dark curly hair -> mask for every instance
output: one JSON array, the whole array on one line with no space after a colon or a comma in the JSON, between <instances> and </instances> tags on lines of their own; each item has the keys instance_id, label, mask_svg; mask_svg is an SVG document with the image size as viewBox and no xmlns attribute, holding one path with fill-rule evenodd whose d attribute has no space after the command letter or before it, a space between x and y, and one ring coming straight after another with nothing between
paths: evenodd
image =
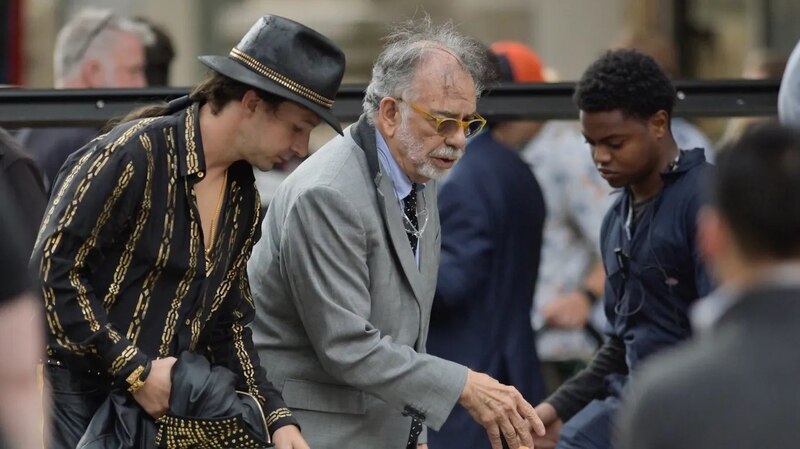
<instances>
[{"instance_id":1,"label":"dark curly hair","mask_svg":"<svg viewBox=\"0 0 800 449\"><path fill-rule=\"evenodd\" d=\"M651 57L637 51L628 49L610 50L596 61L585 71L577 85L572 99L579 109L585 112L602 112L620 110L624 116L645 120L651 117L660 110L666 111L670 118L676 99L676 92L669 78Z\"/></svg>"}]
</instances>

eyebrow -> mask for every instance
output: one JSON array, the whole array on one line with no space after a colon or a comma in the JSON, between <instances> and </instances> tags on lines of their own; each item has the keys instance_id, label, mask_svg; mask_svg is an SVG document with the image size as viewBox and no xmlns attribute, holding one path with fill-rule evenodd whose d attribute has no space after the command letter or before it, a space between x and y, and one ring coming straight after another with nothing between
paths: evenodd
<instances>
[{"instance_id":1,"label":"eyebrow","mask_svg":"<svg viewBox=\"0 0 800 449\"><path fill-rule=\"evenodd\" d=\"M448 118L459 119L459 114L454 112L448 111L435 110L430 112L433 115L437 115L442 116ZM469 114L464 115L463 119L471 119L476 117L477 111L475 111Z\"/></svg>"},{"instance_id":2,"label":"eyebrow","mask_svg":"<svg viewBox=\"0 0 800 449\"><path fill-rule=\"evenodd\" d=\"M309 126L314 127L318 126L322 123L321 119L314 117L316 118L307 118L303 119L303 122L307 123Z\"/></svg>"},{"instance_id":3,"label":"eyebrow","mask_svg":"<svg viewBox=\"0 0 800 449\"><path fill-rule=\"evenodd\" d=\"M627 136L620 134L612 134L597 140L597 142L604 142L617 138L624 138ZM595 142L595 141L589 138L589 137L582 133L584 138L587 142Z\"/></svg>"}]
</instances>

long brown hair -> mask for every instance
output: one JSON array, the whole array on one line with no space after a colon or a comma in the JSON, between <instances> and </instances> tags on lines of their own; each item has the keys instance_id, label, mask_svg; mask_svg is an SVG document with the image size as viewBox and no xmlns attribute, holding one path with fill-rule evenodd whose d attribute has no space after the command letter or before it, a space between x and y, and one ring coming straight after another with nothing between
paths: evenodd
<instances>
[{"instance_id":1,"label":"long brown hair","mask_svg":"<svg viewBox=\"0 0 800 449\"><path fill-rule=\"evenodd\" d=\"M218 114L229 101L240 100L248 90L255 90L259 97L266 102L273 108L288 100L240 82L214 71L210 70L202 81L193 88L189 95L190 99L201 104L209 103L213 114ZM124 123L144 118L164 116L170 114L170 109L168 103L162 102L144 106L134 110L112 125Z\"/></svg>"}]
</instances>

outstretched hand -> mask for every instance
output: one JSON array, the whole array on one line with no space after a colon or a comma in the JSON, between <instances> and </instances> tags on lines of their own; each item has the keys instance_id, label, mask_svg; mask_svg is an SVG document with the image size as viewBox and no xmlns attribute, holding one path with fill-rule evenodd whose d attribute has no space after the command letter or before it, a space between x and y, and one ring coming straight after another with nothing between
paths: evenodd
<instances>
[{"instance_id":1,"label":"outstretched hand","mask_svg":"<svg viewBox=\"0 0 800 449\"><path fill-rule=\"evenodd\" d=\"M472 417L486 429L492 449L502 449L502 434L511 449L518 449L522 447L533 447L534 435L545 436L545 426L535 410L522 396L516 388L502 384L486 374L475 372L469 369L466 384L462 392L459 402L469 412Z\"/></svg>"}]
</instances>

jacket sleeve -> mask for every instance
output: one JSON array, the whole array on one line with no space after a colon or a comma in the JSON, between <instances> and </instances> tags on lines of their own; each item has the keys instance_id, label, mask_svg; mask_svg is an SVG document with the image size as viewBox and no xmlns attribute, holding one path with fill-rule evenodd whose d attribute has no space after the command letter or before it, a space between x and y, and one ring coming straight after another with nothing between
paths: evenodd
<instances>
[{"instance_id":1,"label":"jacket sleeve","mask_svg":"<svg viewBox=\"0 0 800 449\"><path fill-rule=\"evenodd\" d=\"M265 370L262 366L257 352L254 348L251 329L248 324L253 321L255 310L250 293L246 270L239 267L236 285L228 296L212 333L211 350L213 363L224 366L231 370L237 377L236 390L247 392L259 400L263 409L270 436L279 428L291 424L300 427L291 412L286 406L280 393L267 378Z\"/></svg>"},{"instance_id":2,"label":"jacket sleeve","mask_svg":"<svg viewBox=\"0 0 800 449\"><path fill-rule=\"evenodd\" d=\"M395 342L370 323L371 304L376 301L396 301L396 297L372 298L369 289L371 280L367 262L370 249L367 240L367 233L358 209L340 192L327 186L318 186L300 194L280 225L284 230L280 243L280 274L287 282L287 287L313 347L326 372L341 382L373 394L398 409L423 420L430 428L439 429L457 401L466 381L467 368L426 354L417 353L412 347ZM268 219L280 219L268 213Z\"/></svg>"},{"instance_id":3,"label":"jacket sleeve","mask_svg":"<svg viewBox=\"0 0 800 449\"><path fill-rule=\"evenodd\" d=\"M612 336L604 344L587 367L560 387L555 393L545 400L555 408L560 418L565 422L577 413L593 400L602 398L606 395L605 380L606 376L613 373L627 374L628 370L625 359L625 347L623 341L618 337Z\"/></svg>"},{"instance_id":4,"label":"jacket sleeve","mask_svg":"<svg viewBox=\"0 0 800 449\"><path fill-rule=\"evenodd\" d=\"M473 298L481 296L481 290L487 287L490 270L487 266L495 249L489 233L490 226L489 221L490 209L480 201L481 195L471 186L454 181L443 184L438 198L441 224L442 246L436 294L433 306L434 313L447 313L449 309L456 308Z\"/></svg>"},{"instance_id":5,"label":"jacket sleeve","mask_svg":"<svg viewBox=\"0 0 800 449\"><path fill-rule=\"evenodd\" d=\"M128 220L136 214L144 192L149 186L154 166L149 138L145 135L132 136L132 132L114 141L88 148L64 175L54 190L44 218L31 260L31 270L40 282L50 332L59 346L78 355L92 354L98 356L110 375L121 385L134 369L147 363L149 357L108 321L103 298L98 297L89 278L92 272L104 263L103 248L122 238L127 231Z\"/></svg>"},{"instance_id":6,"label":"jacket sleeve","mask_svg":"<svg viewBox=\"0 0 800 449\"><path fill-rule=\"evenodd\" d=\"M249 325L254 320L255 310L250 288L246 266L254 244L260 237L259 215L256 211L251 228L251 232L244 245L244 249L237 257L231 270L232 277L222 282L230 283L230 290L221 307L220 315L215 321L210 344L211 359L214 364L225 366L235 374L237 379L236 389L248 393L259 400L263 409L270 435L281 427L291 424L300 427L286 406L280 393L268 379L253 343L251 329ZM261 203L256 194L254 209L258 211Z\"/></svg>"}]
</instances>

